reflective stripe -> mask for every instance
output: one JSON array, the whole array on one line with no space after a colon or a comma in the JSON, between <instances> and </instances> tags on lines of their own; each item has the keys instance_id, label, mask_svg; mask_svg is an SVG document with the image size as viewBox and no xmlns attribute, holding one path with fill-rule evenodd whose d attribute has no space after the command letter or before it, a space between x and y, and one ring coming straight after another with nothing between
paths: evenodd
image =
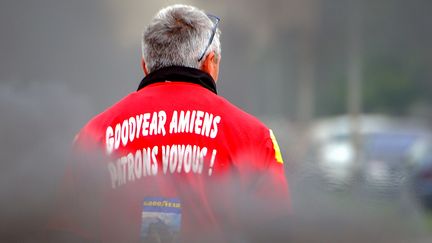
<instances>
[{"instance_id":1,"label":"reflective stripe","mask_svg":"<svg viewBox=\"0 0 432 243\"><path fill-rule=\"evenodd\" d=\"M275 151L275 158L278 163L283 163L283 160L279 145L273 132L271 129L269 129L270 135L273 145L273 147Z\"/></svg>"}]
</instances>

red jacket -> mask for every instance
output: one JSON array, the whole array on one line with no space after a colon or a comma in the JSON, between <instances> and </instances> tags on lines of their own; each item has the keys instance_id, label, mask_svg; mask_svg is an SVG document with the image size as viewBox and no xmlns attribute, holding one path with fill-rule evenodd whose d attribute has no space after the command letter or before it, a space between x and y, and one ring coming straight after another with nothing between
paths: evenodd
<instances>
[{"instance_id":1,"label":"red jacket","mask_svg":"<svg viewBox=\"0 0 432 243\"><path fill-rule=\"evenodd\" d=\"M257 119L236 107L223 98L217 95L214 81L209 75L197 69L178 67L169 67L153 72L142 81L139 90L130 94L114 105L92 119L77 135L76 146L80 152L92 152L83 159L75 159L66 173L58 212L52 224L55 228L67 230L86 238L112 242L136 242L148 239L162 239L166 242L185 237L198 239L242 231L248 223L258 218L263 221L274 216L287 213L289 209L288 189L279 148L271 131ZM102 158L95 152L99 148L107 157Z\"/></svg>"}]
</instances>

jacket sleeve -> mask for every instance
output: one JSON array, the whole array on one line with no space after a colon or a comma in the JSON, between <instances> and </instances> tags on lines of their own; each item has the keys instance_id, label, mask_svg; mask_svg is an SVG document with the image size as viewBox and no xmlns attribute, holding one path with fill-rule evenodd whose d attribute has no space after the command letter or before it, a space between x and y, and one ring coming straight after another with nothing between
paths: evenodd
<instances>
[{"instance_id":1,"label":"jacket sleeve","mask_svg":"<svg viewBox=\"0 0 432 243\"><path fill-rule=\"evenodd\" d=\"M90 241L94 242L97 241L99 229L99 214L102 197L105 185L103 171L100 167L100 156L93 152L88 146L90 141L81 133L75 140L73 150L70 157L62 180L59 187L57 199L57 206L54 211L48 226L48 232L50 240L56 241L57 240L80 239L80 242Z\"/></svg>"},{"instance_id":2,"label":"jacket sleeve","mask_svg":"<svg viewBox=\"0 0 432 243\"><path fill-rule=\"evenodd\" d=\"M263 164L262 170L259 174L255 183L254 188L256 191L258 198L264 201L262 205L273 205L266 210L271 214L276 215L286 215L290 213L291 207L289 189L284 168L284 164L280 149L272 130L268 129L268 136L264 139L264 144L258 149L257 162Z\"/></svg>"},{"instance_id":3,"label":"jacket sleeve","mask_svg":"<svg viewBox=\"0 0 432 243\"><path fill-rule=\"evenodd\" d=\"M242 231L247 239L254 242L264 236L268 237L264 242L273 242L273 238L282 233L280 230L280 225L285 225L291 213L291 205L288 184L285 174L283 161L277 144L276 139L272 138L270 130L264 128L255 132L254 138L248 145L247 152L237 167L238 173L237 175L242 185L247 187L246 192L241 191L233 197L238 203L235 214L240 217L240 227Z\"/></svg>"}]
</instances>

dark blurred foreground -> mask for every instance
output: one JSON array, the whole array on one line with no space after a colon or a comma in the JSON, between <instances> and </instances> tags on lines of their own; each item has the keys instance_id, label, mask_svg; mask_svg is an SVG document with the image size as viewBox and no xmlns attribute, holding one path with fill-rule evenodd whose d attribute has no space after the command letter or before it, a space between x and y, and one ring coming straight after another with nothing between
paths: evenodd
<instances>
[{"instance_id":1,"label":"dark blurred foreground","mask_svg":"<svg viewBox=\"0 0 432 243\"><path fill-rule=\"evenodd\" d=\"M378 187L374 183L368 184L364 176L356 177L349 183L333 175L326 175L322 162L333 158L325 155L329 145L340 152L349 153L343 144L344 138L339 136L336 145L332 139L324 143L324 158L303 156L303 160L296 160L285 155L287 174L291 188L293 211L291 216L263 225L258 217L263 210L255 215L248 215L252 231L246 236L233 232L230 239L235 242L430 242L432 231L432 217L419 201L408 178L412 178L410 171L414 171L412 163L419 161L416 150L407 149L407 160L385 161L386 156L379 158L386 163L406 163L405 175L396 179L403 179L394 187ZM64 166L68 156L76 122L79 117L76 113L78 106L82 112L85 105L85 100L74 98L68 99L76 101L58 105L58 95L67 96L68 92L61 87L50 87L47 96L33 96L39 91L37 86L18 91L7 87L1 90L1 108L6 110L10 107L14 107L9 116L2 120L2 132L7 142L1 149L3 161L2 165L0 238L2 242L44 242L42 230L46 224L49 214L55 206L56 191L64 171ZM293 141L280 135L288 134L288 123L281 122L273 125L282 147L293 147ZM394 146L400 150L394 136L389 139L378 137L378 141L372 140L373 146L383 146L389 150ZM373 177L379 181L381 175L389 176L393 175L382 171ZM345 155L336 159L350 158ZM345 167L335 167L335 171ZM403 139L404 147L407 139ZM326 131L336 131L328 128ZM384 167L378 167L378 171Z\"/></svg>"}]
</instances>

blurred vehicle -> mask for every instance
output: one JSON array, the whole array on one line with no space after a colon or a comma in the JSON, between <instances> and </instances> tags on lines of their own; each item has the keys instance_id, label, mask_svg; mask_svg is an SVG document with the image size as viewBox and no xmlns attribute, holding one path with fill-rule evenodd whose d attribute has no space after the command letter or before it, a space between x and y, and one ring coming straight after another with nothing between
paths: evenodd
<instances>
[{"instance_id":1,"label":"blurred vehicle","mask_svg":"<svg viewBox=\"0 0 432 243\"><path fill-rule=\"evenodd\" d=\"M357 179L367 190L384 192L399 191L405 180L407 170L406 159L411 148L419 139L429 133L425 127L417 122L393 118L381 115L363 115L360 117L358 130L359 146L358 155L353 144L351 124L348 116L344 116L317 121L311 129L311 143L308 160L315 164L320 178L324 179L327 185L338 188L350 187Z\"/></svg>"},{"instance_id":2,"label":"blurred vehicle","mask_svg":"<svg viewBox=\"0 0 432 243\"><path fill-rule=\"evenodd\" d=\"M399 192L406 182L407 170L406 159L411 147L424 135L408 130L399 129L376 132L365 135L363 139L363 153L364 157L362 169L363 168L362 176L367 189L372 189L375 191L390 193L391 192Z\"/></svg>"},{"instance_id":3,"label":"blurred vehicle","mask_svg":"<svg viewBox=\"0 0 432 243\"><path fill-rule=\"evenodd\" d=\"M420 141L414 145L410 152L409 161L410 169L410 185L413 190L415 198L419 200L421 204L427 208L427 209L432 210L432 139L428 138Z\"/></svg>"},{"instance_id":4,"label":"blurred vehicle","mask_svg":"<svg viewBox=\"0 0 432 243\"><path fill-rule=\"evenodd\" d=\"M317 167L320 178L325 180L325 182L330 184L334 187L342 187L350 185L354 179L355 173L354 153L354 149L348 138L345 136L336 136L330 138L326 141L320 143L316 145L315 151L314 162L316 162Z\"/></svg>"}]
</instances>

